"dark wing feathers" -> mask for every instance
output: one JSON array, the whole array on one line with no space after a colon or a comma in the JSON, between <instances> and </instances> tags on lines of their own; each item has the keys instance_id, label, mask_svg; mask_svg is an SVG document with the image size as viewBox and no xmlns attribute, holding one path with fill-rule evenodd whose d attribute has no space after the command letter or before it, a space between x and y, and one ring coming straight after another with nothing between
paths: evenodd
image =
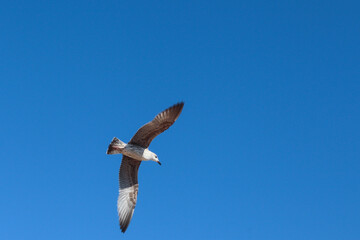
<instances>
[{"instance_id":1,"label":"dark wing feathers","mask_svg":"<svg viewBox=\"0 0 360 240\"><path fill-rule=\"evenodd\" d=\"M167 129L176 121L180 114L183 108L184 104L182 101L165 110L157 115L154 119L143 126L138 130L129 143L138 145L142 147L147 148L155 137Z\"/></svg>"},{"instance_id":2,"label":"dark wing feathers","mask_svg":"<svg viewBox=\"0 0 360 240\"><path fill-rule=\"evenodd\" d=\"M120 186L118 199L117 206L119 218L119 222L122 232L125 232L130 222L133 215L137 200L138 188L138 170L141 162L126 156L123 156L122 162L120 167L119 176L119 182Z\"/></svg>"}]
</instances>

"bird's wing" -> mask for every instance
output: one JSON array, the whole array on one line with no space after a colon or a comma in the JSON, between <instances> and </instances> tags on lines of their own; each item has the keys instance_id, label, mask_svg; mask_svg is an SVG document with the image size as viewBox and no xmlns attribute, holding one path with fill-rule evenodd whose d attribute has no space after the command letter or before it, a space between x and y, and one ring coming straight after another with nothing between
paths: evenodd
<instances>
[{"instance_id":1,"label":"bird's wing","mask_svg":"<svg viewBox=\"0 0 360 240\"><path fill-rule=\"evenodd\" d=\"M155 137L167 129L176 121L180 114L183 108L184 104L182 101L165 110L158 114L154 119L143 126L138 130L129 143L138 145L142 147L147 148Z\"/></svg>"},{"instance_id":2,"label":"bird's wing","mask_svg":"<svg viewBox=\"0 0 360 240\"><path fill-rule=\"evenodd\" d=\"M138 188L138 170L141 162L126 156L123 156L122 162L120 167L119 176L120 189L119 190L119 195L117 203L117 207L119 218L119 222L122 232L125 232L132 218L137 200Z\"/></svg>"}]
</instances>

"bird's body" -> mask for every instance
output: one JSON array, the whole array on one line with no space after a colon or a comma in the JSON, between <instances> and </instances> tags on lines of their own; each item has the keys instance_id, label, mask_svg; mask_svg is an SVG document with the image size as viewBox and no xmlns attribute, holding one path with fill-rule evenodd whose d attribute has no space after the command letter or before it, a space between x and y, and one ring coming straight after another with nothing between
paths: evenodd
<instances>
[{"instance_id":1,"label":"bird's body","mask_svg":"<svg viewBox=\"0 0 360 240\"><path fill-rule=\"evenodd\" d=\"M156 156L157 155L146 148L141 147L136 145L131 144L127 144L122 154L137 160L143 161L147 161L152 160L154 156Z\"/></svg>"},{"instance_id":2,"label":"bird's body","mask_svg":"<svg viewBox=\"0 0 360 240\"><path fill-rule=\"evenodd\" d=\"M117 205L120 225L122 232L125 232L129 224L133 214L137 200L138 186L138 179L137 177L138 171L141 161L154 161L161 164L156 154L147 149L148 148L152 140L158 135L170 127L178 118L182 110L184 103L180 103L176 104L160 113L151 121L140 128L133 137L128 144L125 143L114 137L108 148L107 154L123 154L123 157L119 173L119 181L120 185L119 194Z\"/></svg>"},{"instance_id":3,"label":"bird's body","mask_svg":"<svg viewBox=\"0 0 360 240\"><path fill-rule=\"evenodd\" d=\"M129 144L124 143L115 137L110 145L111 145L111 150L109 151L108 149L108 154L118 154L120 153L131 158L135 160L142 161L146 161L151 160L156 157L157 158L156 154L147 149L137 145L128 143Z\"/></svg>"}]
</instances>

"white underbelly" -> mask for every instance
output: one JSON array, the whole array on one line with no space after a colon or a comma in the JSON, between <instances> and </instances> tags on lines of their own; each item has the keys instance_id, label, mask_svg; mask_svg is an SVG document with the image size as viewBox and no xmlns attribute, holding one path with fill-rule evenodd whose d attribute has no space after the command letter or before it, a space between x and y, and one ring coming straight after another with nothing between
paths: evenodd
<instances>
[{"instance_id":1,"label":"white underbelly","mask_svg":"<svg viewBox=\"0 0 360 240\"><path fill-rule=\"evenodd\" d=\"M145 160L146 160L143 156L145 149L144 149L140 147L128 144L127 144L125 148L123 149L122 154L135 159L140 161Z\"/></svg>"}]
</instances>

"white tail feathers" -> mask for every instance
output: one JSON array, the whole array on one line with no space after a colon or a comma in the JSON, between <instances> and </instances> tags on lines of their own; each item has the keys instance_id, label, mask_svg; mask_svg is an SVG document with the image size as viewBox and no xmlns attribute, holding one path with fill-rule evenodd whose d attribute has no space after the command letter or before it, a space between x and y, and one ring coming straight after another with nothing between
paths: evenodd
<instances>
[{"instance_id":1,"label":"white tail feathers","mask_svg":"<svg viewBox=\"0 0 360 240\"><path fill-rule=\"evenodd\" d=\"M120 154L127 144L118 139L119 138L114 137L108 148L107 153L108 154Z\"/></svg>"}]
</instances>

